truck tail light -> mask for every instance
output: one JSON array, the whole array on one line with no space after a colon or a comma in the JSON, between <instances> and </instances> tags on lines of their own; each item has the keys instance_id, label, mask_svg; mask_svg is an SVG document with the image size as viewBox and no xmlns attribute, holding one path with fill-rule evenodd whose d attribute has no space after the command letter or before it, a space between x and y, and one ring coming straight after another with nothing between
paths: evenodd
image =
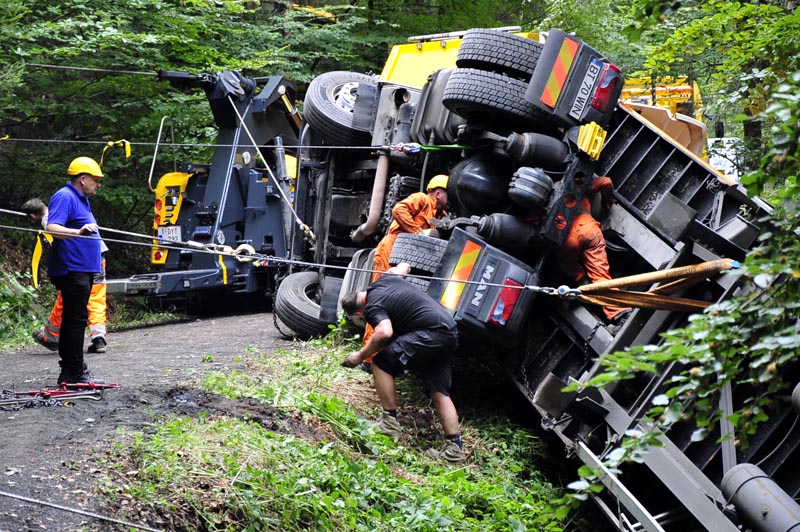
<instances>
[{"instance_id":1,"label":"truck tail light","mask_svg":"<svg viewBox=\"0 0 800 532\"><path fill-rule=\"evenodd\" d=\"M163 206L163 203L161 199L157 199L155 202L155 210L160 212Z\"/></svg>"},{"instance_id":2,"label":"truck tail light","mask_svg":"<svg viewBox=\"0 0 800 532\"><path fill-rule=\"evenodd\" d=\"M155 217L155 224L156 226L160 226L161 224L161 216L158 214L156 214Z\"/></svg>"},{"instance_id":3,"label":"truck tail light","mask_svg":"<svg viewBox=\"0 0 800 532\"><path fill-rule=\"evenodd\" d=\"M608 106L612 97L615 93L615 88L621 77L619 68L614 65L609 63L605 63L600 77L600 81L591 103L591 106L599 111L604 112Z\"/></svg>"},{"instance_id":4,"label":"truck tail light","mask_svg":"<svg viewBox=\"0 0 800 532\"><path fill-rule=\"evenodd\" d=\"M520 296L523 285L514 279L506 278L503 283L503 286L488 318L488 322L497 326L505 326L513 312L516 304Z\"/></svg>"}]
</instances>

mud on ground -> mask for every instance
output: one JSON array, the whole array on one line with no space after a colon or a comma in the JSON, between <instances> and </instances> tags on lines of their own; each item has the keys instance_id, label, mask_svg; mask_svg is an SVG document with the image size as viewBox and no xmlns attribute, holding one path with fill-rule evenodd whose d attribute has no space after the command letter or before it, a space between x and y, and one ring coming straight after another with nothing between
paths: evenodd
<instances>
[{"instance_id":1,"label":"mud on ground","mask_svg":"<svg viewBox=\"0 0 800 532\"><path fill-rule=\"evenodd\" d=\"M331 439L323 427L309 426L301 418L281 413L252 398L230 399L202 390L195 384L209 372L248 371L248 353L270 353L295 346L274 327L272 313L256 313L203 319L110 333L107 353L85 355L90 369L108 382L119 383L120 388L105 390L102 400L74 400L70 406L47 406L0 412L0 532L15 532L48 530L57 532L132 530L113 521L115 508L135 501L116 500L112 502L98 498L95 483L108 471L103 462L124 451L112 449L113 441L119 441L118 428L128 433L147 431L168 416L216 415L255 421L274 431L294 434L306 438ZM506 379L487 374L488 362L502 356L475 342L476 352L454 364L453 398L463 418L472 420L504 412L518 424L533 426L535 420L530 406ZM0 377L0 389L21 391L56 387L59 355L39 346L0 355L3 371ZM416 428L415 436L424 440L439 441L432 409L421 395L402 407L401 423ZM364 411L378 404L370 379L365 373L357 386L348 389L343 399L360 405ZM171 515L151 515L146 507L126 507L124 514L139 516L138 524L155 523L164 530L171 530ZM547 459L535 465L551 476L556 484L564 484L556 479L564 472L571 481L574 467ZM69 512L63 508L77 509L84 513Z\"/></svg>"},{"instance_id":2,"label":"mud on ground","mask_svg":"<svg viewBox=\"0 0 800 532\"><path fill-rule=\"evenodd\" d=\"M94 495L93 484L102 467L99 461L110 446L118 428L131 432L142 430L167 415L192 415L203 412L256 421L277 432L285 431L313 437L313 429L292 418L282 415L251 399L228 399L200 390L191 385L210 371L226 372L245 367L247 350L267 353L292 345L274 328L271 314L262 313L240 316L216 317L109 334L109 347L106 353L85 355L91 371L109 382L120 383L120 388L105 391L101 400L80 399L67 406L44 406L13 411L0 409L0 532L51 530L60 532L128 529L93 517L65 511L57 507L75 508L90 514L108 515L108 507ZM32 347L13 353L0 354L3 369L0 386L4 390L35 390L55 387L58 373L58 355L42 347Z\"/></svg>"}]
</instances>

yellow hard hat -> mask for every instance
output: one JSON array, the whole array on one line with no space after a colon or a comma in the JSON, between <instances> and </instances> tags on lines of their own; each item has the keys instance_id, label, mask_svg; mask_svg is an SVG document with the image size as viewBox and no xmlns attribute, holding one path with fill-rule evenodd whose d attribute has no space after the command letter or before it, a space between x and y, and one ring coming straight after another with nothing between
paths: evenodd
<instances>
[{"instance_id":1,"label":"yellow hard hat","mask_svg":"<svg viewBox=\"0 0 800 532\"><path fill-rule=\"evenodd\" d=\"M74 176L86 173L96 177L103 177L103 174L99 164L94 159L83 156L73 159L71 162L68 169L68 175Z\"/></svg>"},{"instance_id":2,"label":"yellow hard hat","mask_svg":"<svg viewBox=\"0 0 800 532\"><path fill-rule=\"evenodd\" d=\"M448 175L440 174L433 177L429 182L427 186L427 191L430 191L439 188L447 189L448 181Z\"/></svg>"}]
</instances>

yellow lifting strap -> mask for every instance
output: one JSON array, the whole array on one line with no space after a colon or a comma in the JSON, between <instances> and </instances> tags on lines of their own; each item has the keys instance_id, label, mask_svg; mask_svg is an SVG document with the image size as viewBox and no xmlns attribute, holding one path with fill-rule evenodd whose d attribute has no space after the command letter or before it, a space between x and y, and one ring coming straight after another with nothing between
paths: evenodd
<instances>
[{"instance_id":1,"label":"yellow lifting strap","mask_svg":"<svg viewBox=\"0 0 800 532\"><path fill-rule=\"evenodd\" d=\"M710 305L710 302L674 297L666 295L700 282L705 277L740 267L740 262L725 258L697 264L624 277L585 285L578 288L577 300L605 306L612 305L678 311L701 311ZM670 281L644 292L619 289L664 282Z\"/></svg>"},{"instance_id":2,"label":"yellow lifting strap","mask_svg":"<svg viewBox=\"0 0 800 532\"><path fill-rule=\"evenodd\" d=\"M49 245L51 245L53 241L53 236L50 234L40 230L37 234L37 238L34 250L33 252L31 265L32 277L34 287L38 289L38 276L40 259L43 253L43 242L45 242Z\"/></svg>"},{"instance_id":3,"label":"yellow lifting strap","mask_svg":"<svg viewBox=\"0 0 800 532\"><path fill-rule=\"evenodd\" d=\"M124 139L114 141L108 141L106 145L103 149L100 160L100 166L102 167L107 150L112 147L116 146L124 148L125 157L128 158L131 156L131 147L130 142Z\"/></svg>"}]
</instances>

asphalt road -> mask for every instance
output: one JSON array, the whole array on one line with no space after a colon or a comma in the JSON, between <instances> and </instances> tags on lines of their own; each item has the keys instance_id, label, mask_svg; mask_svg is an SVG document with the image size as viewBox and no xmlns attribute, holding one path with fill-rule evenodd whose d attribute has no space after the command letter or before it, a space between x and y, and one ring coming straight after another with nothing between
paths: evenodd
<instances>
[{"instance_id":1,"label":"asphalt road","mask_svg":"<svg viewBox=\"0 0 800 532\"><path fill-rule=\"evenodd\" d=\"M244 367L249 352L268 353L291 344L275 330L271 313L254 314L211 318L111 333L107 353L85 355L90 369L108 382L119 383L119 388L106 390L100 400L80 399L67 406L47 406L0 411L0 474L0 532L53 530L61 532L130 529L93 515L108 517L109 508L96 496L93 485L104 469L103 458L120 427L133 433L169 413L187 411L203 400L202 394L192 385L208 371L227 371ZM58 355L40 347L0 354L4 370L0 382L3 390L24 391L55 387L58 373ZM217 399L213 401L215 408L247 408L234 402L221 402ZM63 508L76 509L79 513L67 511Z\"/></svg>"}]
</instances>

